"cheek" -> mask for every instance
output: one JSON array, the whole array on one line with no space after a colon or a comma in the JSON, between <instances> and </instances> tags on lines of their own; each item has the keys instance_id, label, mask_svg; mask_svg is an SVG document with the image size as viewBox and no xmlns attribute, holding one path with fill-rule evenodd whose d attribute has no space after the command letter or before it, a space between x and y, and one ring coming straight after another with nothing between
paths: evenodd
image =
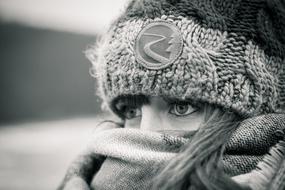
<instances>
[{"instance_id":1,"label":"cheek","mask_svg":"<svg viewBox=\"0 0 285 190\"><path fill-rule=\"evenodd\" d=\"M140 128L141 118L142 117L138 117L133 119L127 120L125 122L125 126L124 124L125 128L134 128L139 129Z\"/></svg>"},{"instance_id":2,"label":"cheek","mask_svg":"<svg viewBox=\"0 0 285 190\"><path fill-rule=\"evenodd\" d=\"M197 114L193 115L182 117L171 116L167 119L169 124L171 128L171 129L175 130L179 130L194 131L199 129L199 127L203 122L204 118L202 114Z\"/></svg>"}]
</instances>

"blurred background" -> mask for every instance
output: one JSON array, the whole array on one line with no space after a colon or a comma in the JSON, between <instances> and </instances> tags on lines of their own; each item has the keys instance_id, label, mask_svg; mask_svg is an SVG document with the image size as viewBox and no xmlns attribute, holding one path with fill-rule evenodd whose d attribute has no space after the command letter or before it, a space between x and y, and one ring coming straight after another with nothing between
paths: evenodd
<instances>
[{"instance_id":1,"label":"blurred background","mask_svg":"<svg viewBox=\"0 0 285 190\"><path fill-rule=\"evenodd\" d=\"M85 145L96 125L109 115L100 111L100 100L95 94L95 81L89 74L89 69L91 65L83 53L87 48L95 43L97 38L106 31L109 24L124 8L127 0L0 0L0 61L1 65L0 72L0 190L46 190L55 189L62 178L68 165Z\"/></svg>"}]
</instances>

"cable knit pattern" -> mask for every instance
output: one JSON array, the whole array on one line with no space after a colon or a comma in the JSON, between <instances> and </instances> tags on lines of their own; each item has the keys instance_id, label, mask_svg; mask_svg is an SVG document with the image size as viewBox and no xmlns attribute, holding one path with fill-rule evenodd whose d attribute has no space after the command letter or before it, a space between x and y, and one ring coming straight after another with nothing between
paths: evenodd
<instances>
[{"instance_id":1,"label":"cable knit pattern","mask_svg":"<svg viewBox=\"0 0 285 190\"><path fill-rule=\"evenodd\" d=\"M264 113L281 111L285 106L285 82L284 45L285 39L282 33L285 29L284 14L284 5L281 0L268 1L260 0L246 0L232 1L210 0L175 1L165 0L161 1L153 0L131 1L124 14L111 26L108 33L96 49L91 49L88 53L94 66L94 76L98 79L99 87L99 94L108 106L113 99L121 95L132 94L141 94L157 96L161 95L195 101L203 101L219 105L237 112L241 115L247 117ZM183 47L181 55L168 67L157 70L150 69L142 66L136 58L135 45L139 33L151 22L169 22L180 30L183 40Z\"/></svg>"},{"instance_id":2,"label":"cable knit pattern","mask_svg":"<svg viewBox=\"0 0 285 190\"><path fill-rule=\"evenodd\" d=\"M93 61L95 68L96 76L99 82L100 95L108 105L115 98L121 95L132 94L141 94L157 96L161 95L183 99L189 99L193 101L204 101L222 106L227 109L231 109L244 116L250 116L268 112L275 112L279 110L284 101L284 59L280 57L272 56L265 53L255 42L233 32L229 32L205 27L193 17L171 16L162 15L160 18L149 19L135 18L117 24L106 37L97 52L98 56L96 61ZM157 21L163 21L171 23L180 29L183 39L183 49L180 57L172 64L164 69L154 70L143 67L136 59L134 47L139 32L148 24Z\"/></svg>"}]
</instances>

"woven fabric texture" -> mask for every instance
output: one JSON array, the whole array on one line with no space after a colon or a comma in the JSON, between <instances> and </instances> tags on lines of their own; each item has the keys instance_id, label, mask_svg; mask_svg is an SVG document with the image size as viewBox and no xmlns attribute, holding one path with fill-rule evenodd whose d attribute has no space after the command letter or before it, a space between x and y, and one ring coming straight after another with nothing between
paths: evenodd
<instances>
[{"instance_id":1,"label":"woven fabric texture","mask_svg":"<svg viewBox=\"0 0 285 190\"><path fill-rule=\"evenodd\" d=\"M104 132L95 136L92 144L88 149L96 154L108 156L93 181L93 189L150 189L151 181L161 166L166 163L177 154L178 149L190 139L174 136L167 134L131 129L117 129ZM231 138L226 147L224 155L224 168L225 172L232 176L243 174L252 171L270 150L279 140L284 138L285 120L285 116L280 114L278 115L268 115L250 119L243 122L235 134ZM278 176L282 179L283 173ZM260 145L264 146L260 151ZM278 173L277 169L274 174ZM263 130L259 129L263 126ZM285 152L282 158L284 159ZM271 185L271 182L267 182Z\"/></svg>"},{"instance_id":2,"label":"woven fabric texture","mask_svg":"<svg viewBox=\"0 0 285 190\"><path fill-rule=\"evenodd\" d=\"M109 129L114 127L113 123L105 123L107 129L93 135L89 145L83 153L71 164L63 181L58 190L68 189L89 190L92 179L95 174L92 185L97 190L106 189L148 189L151 185L151 181L158 171L161 166L166 163L177 154L178 149L190 140L193 133L185 132L184 134L180 131L178 136L172 134L177 134L176 131L164 133L153 132L130 129ZM270 189L279 190L285 187L284 181L285 171L285 144L284 140L285 134L285 114L269 114L248 119L242 122L240 126L230 139L226 146L223 159L224 171L231 176L235 176L250 172L253 174L250 178L249 182L253 190L262 190ZM284 145L274 148L282 139Z\"/></svg>"}]
</instances>

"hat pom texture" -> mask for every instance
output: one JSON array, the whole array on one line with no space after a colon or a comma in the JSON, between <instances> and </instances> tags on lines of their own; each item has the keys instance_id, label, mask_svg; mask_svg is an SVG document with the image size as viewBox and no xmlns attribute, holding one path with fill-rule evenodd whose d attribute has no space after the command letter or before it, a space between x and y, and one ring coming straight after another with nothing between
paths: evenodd
<instances>
[{"instance_id":1,"label":"hat pom texture","mask_svg":"<svg viewBox=\"0 0 285 190\"><path fill-rule=\"evenodd\" d=\"M243 116L247 117L266 113L283 111L285 104L285 34L285 0L176 0L140 0L130 2L126 10L111 26L108 32L100 41L97 47L89 50L88 54L93 65L94 73L99 85L99 95L108 106L116 97L124 95L141 94L153 96L166 96L186 100L207 102L232 110ZM148 25L157 22L164 22L169 23L178 28L182 37L182 47L180 56L165 68L153 69L147 68L138 62L136 52L136 41L140 32Z\"/></svg>"}]
</instances>

